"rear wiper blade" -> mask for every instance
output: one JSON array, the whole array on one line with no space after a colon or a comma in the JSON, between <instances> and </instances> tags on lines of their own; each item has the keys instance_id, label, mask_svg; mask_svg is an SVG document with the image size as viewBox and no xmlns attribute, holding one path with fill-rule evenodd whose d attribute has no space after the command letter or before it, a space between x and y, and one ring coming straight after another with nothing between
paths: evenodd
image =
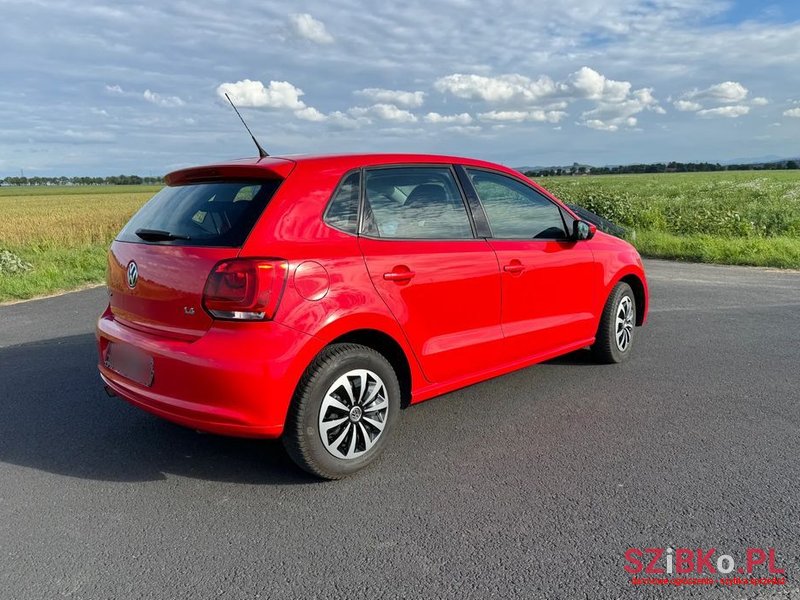
<instances>
[{"instance_id":1,"label":"rear wiper blade","mask_svg":"<svg viewBox=\"0 0 800 600\"><path fill-rule=\"evenodd\" d=\"M167 231L161 230L140 228L135 231L135 234L139 237L147 241L159 241L182 240L191 240L190 236L181 234L175 234Z\"/></svg>"}]
</instances>

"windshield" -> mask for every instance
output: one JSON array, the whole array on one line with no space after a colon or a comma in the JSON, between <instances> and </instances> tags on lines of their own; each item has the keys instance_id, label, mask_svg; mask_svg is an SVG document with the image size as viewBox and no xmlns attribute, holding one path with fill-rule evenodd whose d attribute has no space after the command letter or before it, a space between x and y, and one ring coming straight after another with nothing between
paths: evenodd
<instances>
[{"instance_id":1,"label":"windshield","mask_svg":"<svg viewBox=\"0 0 800 600\"><path fill-rule=\"evenodd\" d=\"M163 188L138 211L118 235L117 240L127 242L150 243L170 245L213 246L237 247L241 246L279 185L281 180L267 180L263 181L201 183Z\"/></svg>"}]
</instances>

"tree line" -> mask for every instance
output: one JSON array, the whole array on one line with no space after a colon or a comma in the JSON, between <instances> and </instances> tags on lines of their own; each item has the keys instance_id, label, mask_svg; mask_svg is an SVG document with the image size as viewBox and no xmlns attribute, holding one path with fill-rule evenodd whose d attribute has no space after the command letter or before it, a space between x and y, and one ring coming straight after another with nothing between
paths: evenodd
<instances>
[{"instance_id":1,"label":"tree line","mask_svg":"<svg viewBox=\"0 0 800 600\"><path fill-rule=\"evenodd\" d=\"M570 176L590 174L594 175L613 174L636 174L651 173L729 171L748 170L772 170L795 169L800 168L797 160L784 160L765 163L731 164L710 163L706 162L692 163L670 162L597 167L575 163L568 167L551 167L534 170L526 170L524 174L529 177L561 176L566 175Z\"/></svg>"},{"instance_id":2,"label":"tree line","mask_svg":"<svg viewBox=\"0 0 800 600\"><path fill-rule=\"evenodd\" d=\"M163 177L151 176L142 177L135 175L115 175L117 176L97 177L42 177L8 176L1 180L2 184L10 186L62 186L79 185L83 186L92 185L158 185L164 183Z\"/></svg>"}]
</instances>

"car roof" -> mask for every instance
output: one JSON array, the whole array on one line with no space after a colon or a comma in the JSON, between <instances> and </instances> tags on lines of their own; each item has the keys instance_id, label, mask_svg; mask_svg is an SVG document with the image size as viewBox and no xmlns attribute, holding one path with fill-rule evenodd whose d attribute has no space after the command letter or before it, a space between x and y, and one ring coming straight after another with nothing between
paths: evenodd
<instances>
[{"instance_id":1,"label":"car roof","mask_svg":"<svg viewBox=\"0 0 800 600\"><path fill-rule=\"evenodd\" d=\"M345 170L366 166L373 166L387 164L449 164L453 163L516 172L507 167L486 161L462 157L432 154L400 153L353 153L351 154L301 154L295 155L273 156L262 158L254 157L237 159L208 165L200 165L171 173L167 176L167 180L176 179L178 174L182 175L188 172L229 167L255 169L262 168L276 172L285 172L289 164L293 163L297 165L302 164L315 167L337 168Z\"/></svg>"},{"instance_id":2,"label":"car roof","mask_svg":"<svg viewBox=\"0 0 800 600\"><path fill-rule=\"evenodd\" d=\"M447 164L453 163L479 165L490 167L497 167L502 166L486 161L457 156L419 153L343 153L339 154L308 154L288 155L275 157L286 160L291 160L298 163L317 162L347 163L356 166L365 166L382 164L405 163L436 164L440 163Z\"/></svg>"}]
</instances>

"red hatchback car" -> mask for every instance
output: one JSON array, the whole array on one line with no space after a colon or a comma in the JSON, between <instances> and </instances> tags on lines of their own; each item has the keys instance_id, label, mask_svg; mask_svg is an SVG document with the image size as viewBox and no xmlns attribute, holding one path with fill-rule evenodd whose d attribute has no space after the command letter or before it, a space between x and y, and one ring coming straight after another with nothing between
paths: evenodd
<instances>
[{"instance_id":1,"label":"red hatchback car","mask_svg":"<svg viewBox=\"0 0 800 600\"><path fill-rule=\"evenodd\" d=\"M402 407L590 345L599 362L622 362L630 356L635 326L645 323L649 293L641 259L629 243L595 230L545 190L512 169L483 161L445 156L375 154L251 159L172 172L166 184L127 224L110 247L108 265L109 305L98 321L99 371L109 391L154 414L198 430L240 436L283 438L288 453L304 470L332 480L361 469L381 454Z\"/></svg>"}]
</instances>

